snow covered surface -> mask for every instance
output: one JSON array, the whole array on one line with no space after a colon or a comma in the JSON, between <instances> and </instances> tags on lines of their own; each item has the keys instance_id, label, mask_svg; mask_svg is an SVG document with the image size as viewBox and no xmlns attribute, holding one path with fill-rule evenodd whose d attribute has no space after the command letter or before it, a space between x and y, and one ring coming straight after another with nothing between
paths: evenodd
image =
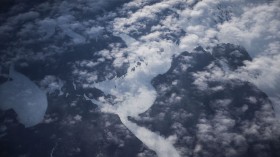
<instances>
[{"instance_id":1,"label":"snow covered surface","mask_svg":"<svg viewBox=\"0 0 280 157\"><path fill-rule=\"evenodd\" d=\"M10 73L10 78L13 80L5 82L4 84L0 85L0 108L3 110L13 109L17 114L19 122L28 127L34 126L42 121L47 108L47 100L46 93L40 89L37 85L33 83L30 79L23 75L11 68Z\"/></svg>"}]
</instances>

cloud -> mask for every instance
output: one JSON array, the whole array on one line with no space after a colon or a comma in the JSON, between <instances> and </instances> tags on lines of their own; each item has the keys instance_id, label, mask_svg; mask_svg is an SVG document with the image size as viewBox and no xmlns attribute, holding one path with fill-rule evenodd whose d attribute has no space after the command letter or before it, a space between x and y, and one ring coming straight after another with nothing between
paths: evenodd
<instances>
[{"instance_id":1,"label":"cloud","mask_svg":"<svg viewBox=\"0 0 280 157\"><path fill-rule=\"evenodd\" d=\"M23 13L12 17L8 19L7 20L10 25L15 25L20 23L25 22L32 20L33 20L39 17L40 14L38 12L34 11L28 11L30 12Z\"/></svg>"},{"instance_id":2,"label":"cloud","mask_svg":"<svg viewBox=\"0 0 280 157\"><path fill-rule=\"evenodd\" d=\"M280 119L280 86L278 82L279 82L280 76L279 64L280 54L275 54L271 55L262 56L264 55L262 55L255 58L254 58L252 62L245 62L245 66L239 69L235 72L229 75L230 78L239 78L243 80L249 81L253 83L268 95L272 101L274 105L274 108L277 114L276 114Z\"/></svg>"},{"instance_id":3,"label":"cloud","mask_svg":"<svg viewBox=\"0 0 280 157\"><path fill-rule=\"evenodd\" d=\"M279 56L280 47L279 41L280 19L279 2L275 1L268 3L264 1L220 0L215 1L211 0L196 1L174 0L152 1L140 0L128 2L112 12L103 12L103 10L125 1L81 0L78 5L76 1L61 1L45 3L19 15L9 17L0 27L0 35L12 37L11 33L17 34L18 41L4 41L6 48L0 62L7 65L14 61L22 59L31 60L43 60L50 57L67 52L81 45L91 43L88 51L94 51L94 57L75 61L72 74L84 88L99 88L106 94L117 96L114 107L104 100L103 110L116 113L124 117L123 121L142 141L161 154L167 150L176 151L170 141L143 128L136 128L125 116L136 116L149 108L153 103L156 94L150 82L156 75L165 73L170 67L172 56L177 55L186 50L191 52L195 47L200 46L210 49L218 43L230 42L244 46L254 58L252 62L246 62L245 66L234 72L227 71L227 66L217 67L210 65L207 72L201 72L193 74L196 79L194 83L202 90L208 89L214 91L222 90L223 86L209 88L206 80L213 80L222 81L226 79L239 78L252 82L269 95L275 104L280 102L280 88L278 83L279 77ZM221 137L225 138L230 137L229 141L242 141L243 137L226 134L226 130L235 122L221 114L214 117L213 121L219 121L224 124L217 123L217 132L221 133ZM53 76L46 76L41 83L50 93L57 90L61 89L61 81ZM98 44L100 38L107 39L112 43L99 50L95 51L94 47ZM201 132L211 130L214 126L202 122L198 127ZM121 77L117 78L116 69L122 69L126 74ZM163 143L162 148L157 147L152 143L156 141ZM197 145L196 153L203 151L203 145ZM181 97L174 94L170 101L177 101ZM42 44L40 50L31 48L38 43ZM228 149L229 154L235 154L234 150ZM167 85L161 87L162 92L167 89ZM123 40L122 42L112 41L116 38ZM180 128L180 124L175 124L173 128ZM183 70L187 69L187 65L181 65ZM212 136L205 134L205 139ZM141 135L138 129L144 130ZM50 14L44 14L47 9Z\"/></svg>"},{"instance_id":4,"label":"cloud","mask_svg":"<svg viewBox=\"0 0 280 157\"><path fill-rule=\"evenodd\" d=\"M87 33L89 37L90 38L94 38L96 41L100 35L101 36L104 30L104 27L98 26L94 27L94 26L90 28L91 29L87 31Z\"/></svg>"},{"instance_id":5,"label":"cloud","mask_svg":"<svg viewBox=\"0 0 280 157\"><path fill-rule=\"evenodd\" d=\"M15 5L9 12L1 14L0 38L1 42L1 46L3 46L3 58L1 58L1 63L8 64L12 61L24 59L28 60L32 57L32 60L42 60L50 58L60 53L66 53L73 47L95 41L100 38L102 38L106 29L103 24L107 22L96 17L104 13L106 9L114 9L124 3L126 0L117 1L107 0L106 1L100 0L80 0L78 5L76 1L64 1L43 2L35 5L31 9L25 6L26 1ZM59 50L57 51L48 51L55 45ZM38 54L41 57L33 57ZM37 45L38 49L33 45ZM108 12L107 18L110 14ZM7 50L9 46L11 49ZM91 45L95 47L97 45ZM20 48L23 51L19 51ZM6 55L8 54L14 54L12 55Z\"/></svg>"},{"instance_id":6,"label":"cloud","mask_svg":"<svg viewBox=\"0 0 280 157\"><path fill-rule=\"evenodd\" d=\"M48 39L49 38L53 35L54 35L56 26L56 21L54 19L46 18L40 21L38 21L39 28L38 29L39 34L42 34L42 38L44 39Z\"/></svg>"},{"instance_id":7,"label":"cloud","mask_svg":"<svg viewBox=\"0 0 280 157\"><path fill-rule=\"evenodd\" d=\"M223 42L227 42L244 46L253 57L260 54L265 53L268 48L269 48L271 44L276 45L279 43L280 37L280 32L279 34L280 26L280 20L279 22L280 16L279 14L280 10L280 4L278 0L270 4L265 4L253 7L243 7L244 13L239 17L234 17L230 20L218 26L218 39Z\"/></svg>"},{"instance_id":8,"label":"cloud","mask_svg":"<svg viewBox=\"0 0 280 157\"><path fill-rule=\"evenodd\" d=\"M60 79L56 77L51 75L48 75L44 77L43 80L40 81L40 85L42 89L43 88L48 94L52 94L56 92L57 91L59 92L58 95L62 95L65 93L62 90L63 85L64 87L64 82Z\"/></svg>"},{"instance_id":9,"label":"cloud","mask_svg":"<svg viewBox=\"0 0 280 157\"><path fill-rule=\"evenodd\" d=\"M121 49L121 51L129 52L126 61L130 65L125 76L121 78L116 78L97 83L95 87L101 89L103 92L117 96L122 103L117 102L113 107L106 106L104 111L113 111L119 115L128 116L136 116L142 111L141 104L133 103L136 99L138 101L142 100L140 92L145 86L149 87L145 92L149 93L151 89L147 83L142 82L150 79L150 77L163 72L167 70L160 68L169 64L170 54L160 56L155 54L166 54L166 51L161 51L160 47L165 44L166 38L166 34L178 36L179 40L179 45L172 42L174 49L173 55L186 50L190 51L194 48L200 45L204 47L211 47L221 42L231 42L239 44L245 47L254 47L253 43L257 46L262 46L259 50L264 49L256 53L253 49L249 49L249 53L257 55L272 50L277 54L277 32L278 28L273 27L278 22L272 17L278 12L278 8L271 4L266 3L261 5L238 1L200 1L192 7L188 6L191 2L187 5L182 5L181 10L177 8L177 4L182 4L182 1L166 1L152 4L147 6L140 4L136 7L136 2L132 2L125 5L122 9L127 10L134 7L139 8L134 12L129 12L123 17L116 17L112 22L114 34L121 37L127 43L127 48ZM224 142L225 147L230 145L230 141L235 141L241 143L244 138L239 135L228 133L228 129L236 123L226 115L220 112L213 120L213 131L216 136L214 140L225 139ZM231 72L226 66L225 62L222 67L217 67L213 65L209 65L209 71L193 74L196 78L194 83L204 90L209 86L204 82L209 80L222 81L226 79L233 79L228 76ZM231 149L227 148L228 156L236 155L238 151L244 151L244 148ZM262 27L266 21L262 17L267 16L271 23L267 26ZM171 15L161 15L160 13L167 10L172 14L177 14L177 16ZM135 36L140 38L138 40L130 39L127 35ZM268 34L275 35L274 37L262 38L262 34L264 37ZM207 125L201 125L202 132L205 128L207 133ZM201 140L209 138L211 139L210 135L206 134ZM223 87L210 89L213 90L222 90ZM118 58L118 62L124 61L124 58ZM270 46L266 46L266 42L271 42ZM139 138L145 143L146 138ZM141 66L135 65L139 61ZM136 130L131 130L137 135ZM246 105L242 110L246 111ZM252 23L247 27L243 26ZM240 9L240 5L245 6ZM174 26L175 30L169 26ZM152 46L156 44L158 48ZM233 54L238 56L238 52ZM181 126L178 124L175 128ZM159 18L159 21L154 20ZM133 105L133 107L128 106Z\"/></svg>"},{"instance_id":10,"label":"cloud","mask_svg":"<svg viewBox=\"0 0 280 157\"><path fill-rule=\"evenodd\" d=\"M72 25L73 27L73 21L76 21L74 16L70 15L63 15L57 18L57 22L59 26L64 33L71 38L74 44L82 44L86 42L86 40L84 36L75 32L71 27Z\"/></svg>"}]
</instances>

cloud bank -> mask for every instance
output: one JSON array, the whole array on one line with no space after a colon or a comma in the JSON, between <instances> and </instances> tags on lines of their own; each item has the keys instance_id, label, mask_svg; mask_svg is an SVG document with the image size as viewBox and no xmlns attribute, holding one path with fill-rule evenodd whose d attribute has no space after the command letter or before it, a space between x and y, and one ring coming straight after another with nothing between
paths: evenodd
<instances>
[{"instance_id":1,"label":"cloud bank","mask_svg":"<svg viewBox=\"0 0 280 157\"><path fill-rule=\"evenodd\" d=\"M117 2L96 0L92 1L83 0L77 5L76 1L45 2L27 11L22 6L18 5L13 8L6 14L7 18L0 18L3 23L0 27L1 55L1 67L7 68L12 63L20 60L33 61L56 61L56 56L65 55L74 50L81 55L86 50L91 52L91 58L69 62L73 68L72 74L80 88L99 88L105 93L114 96L110 106L105 98L98 99L104 104L100 106L103 111L117 113L129 127L130 122L126 120L127 116L136 116L149 108L154 100L156 94L150 83L151 79L157 75L165 72L169 69L173 54L178 55L184 51L192 51L195 47L200 46L210 50L214 45L227 42L237 44L245 47L253 58L253 62L246 62L244 67L233 73L226 74L226 78L238 77L253 83L268 94L275 104L275 109L279 107L280 88L277 82L280 74L279 68L280 51L279 42L280 18L279 1L251 0L219 0L215 1L211 0L198 1L194 0L166 0L158 1L136 0L126 3L112 11L102 12ZM155 135L152 140L137 133L136 127L131 127L134 133L144 142L148 140L147 145L154 140L163 141L173 152L172 142ZM61 88L61 83L52 83L50 87L43 83L56 81L55 77L47 77L41 81L43 86L50 92ZM207 88L202 79L206 77L197 77L197 84L201 85L200 89ZM157 150L157 154L163 154L160 149L154 147L151 143L151 149ZM218 70L212 76L225 77ZM106 46L99 48L104 42ZM201 150L198 145L196 151ZM119 74L117 70L124 71ZM187 66L181 68L187 69Z\"/></svg>"}]
</instances>

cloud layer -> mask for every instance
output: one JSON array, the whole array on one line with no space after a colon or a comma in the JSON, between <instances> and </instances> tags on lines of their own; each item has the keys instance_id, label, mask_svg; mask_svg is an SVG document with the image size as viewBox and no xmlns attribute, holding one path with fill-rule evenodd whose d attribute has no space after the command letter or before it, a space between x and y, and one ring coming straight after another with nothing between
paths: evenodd
<instances>
[{"instance_id":1,"label":"cloud layer","mask_svg":"<svg viewBox=\"0 0 280 157\"><path fill-rule=\"evenodd\" d=\"M45 62L50 64L64 61L62 56L65 56L65 64L70 66L73 74L71 79L78 88L85 89L98 88L112 97L102 97L98 100L104 103L100 107L105 112L112 112L120 115L126 123L141 140L160 154L165 154L151 143L155 140L163 141L173 151L172 143L158 135L148 137L137 134L138 130L126 120L127 116L137 117L139 113L146 111L152 104L156 95L155 91L150 82L156 75L165 73L170 67L172 57L177 56L184 51L191 51L199 45L210 51L216 44L228 42L245 47L253 58L251 62L246 62L244 67L240 68L233 72L228 71L225 75L223 71L227 71L228 67L224 64L223 70L214 68L212 73L198 73L193 75L197 77L196 83L201 90L207 88L205 80L216 77L225 79L238 78L252 82L269 95L275 106L276 112L280 105L280 87L278 83L280 75L279 67L280 51L279 35L280 25L280 1L226 0L222 1L205 0L201 1L191 0L166 0L158 1L136 0L125 3L123 2L95 0L91 1L83 0L78 3L74 1L45 2L30 9L23 5L16 5L6 13L1 14L0 36L1 58L1 67L6 70L11 63L23 61L27 63L37 61ZM40 80L42 86L50 93L62 87L61 76L55 76L51 74ZM202 134L209 127L201 123L199 127ZM180 97L172 96L169 101L179 101ZM230 127L233 122L227 119L224 124ZM188 63L180 68L187 70ZM202 148L198 145L195 150L199 152ZM224 87L218 87L212 90L220 90Z\"/></svg>"}]
</instances>

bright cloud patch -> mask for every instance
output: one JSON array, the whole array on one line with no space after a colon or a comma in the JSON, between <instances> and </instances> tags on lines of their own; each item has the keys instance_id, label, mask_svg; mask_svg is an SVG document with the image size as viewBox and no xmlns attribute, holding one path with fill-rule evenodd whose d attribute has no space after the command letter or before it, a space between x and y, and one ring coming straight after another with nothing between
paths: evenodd
<instances>
[{"instance_id":1,"label":"bright cloud patch","mask_svg":"<svg viewBox=\"0 0 280 157\"><path fill-rule=\"evenodd\" d=\"M244 46L249 52L253 56L266 53L274 53L270 50L276 48L279 50L280 46L276 47L275 46L279 45L280 35L279 31L280 29L280 5L279 1L271 4L263 4L255 7L249 6L243 8L244 12L240 17L234 17L230 20L218 26L218 37L220 41L232 43Z\"/></svg>"}]
</instances>

